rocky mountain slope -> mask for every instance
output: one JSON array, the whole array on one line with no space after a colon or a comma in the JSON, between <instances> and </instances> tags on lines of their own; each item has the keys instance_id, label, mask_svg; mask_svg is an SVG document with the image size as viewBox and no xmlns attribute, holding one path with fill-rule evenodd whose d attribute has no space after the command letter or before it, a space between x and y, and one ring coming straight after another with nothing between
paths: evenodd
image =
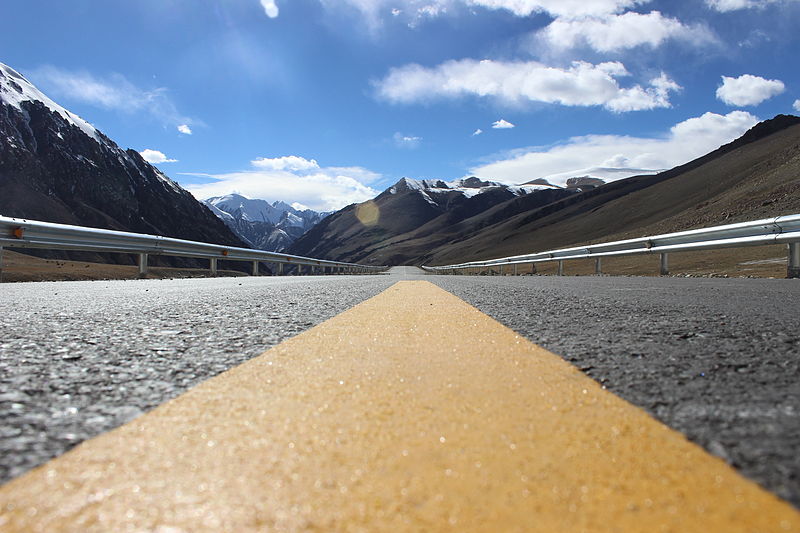
<instances>
[{"instance_id":1,"label":"rocky mountain slope","mask_svg":"<svg viewBox=\"0 0 800 533\"><path fill-rule=\"evenodd\" d=\"M637 176L603 185L586 177L572 179L566 189L559 189L537 179L525 185L542 188L521 194L509 189L485 187L487 194L457 196L441 187L442 182L403 180L369 202L348 207L332 215L297 241L291 249L294 253L311 252L332 259L372 262L378 264L442 264L525 253L585 243L606 241L800 212L800 117L780 115L757 125L740 138L696 160L657 174Z\"/></svg>"},{"instance_id":2,"label":"rocky mountain slope","mask_svg":"<svg viewBox=\"0 0 800 533\"><path fill-rule=\"evenodd\" d=\"M190 194L146 161L135 150L124 150L84 120L55 103L12 68L0 63L0 215L152 234L237 246L247 246L228 227Z\"/></svg>"},{"instance_id":3,"label":"rocky mountain slope","mask_svg":"<svg viewBox=\"0 0 800 533\"><path fill-rule=\"evenodd\" d=\"M340 258L384 264L402 264L416 259L428 249L448 243L477 217L514 199L532 207L544 205L579 192L579 188L565 189L547 184L531 184L520 186L511 186L473 177L448 183L440 180L415 180L405 177L369 202L349 206L327 217L294 243L289 251L297 254Z\"/></svg>"},{"instance_id":4,"label":"rocky mountain slope","mask_svg":"<svg viewBox=\"0 0 800 533\"><path fill-rule=\"evenodd\" d=\"M329 214L307 209L300 209L281 201L270 203L261 199L249 199L239 194L230 194L225 196L208 198L202 202L227 225L238 236L254 248L270 251L283 251L307 231Z\"/></svg>"}]
</instances>

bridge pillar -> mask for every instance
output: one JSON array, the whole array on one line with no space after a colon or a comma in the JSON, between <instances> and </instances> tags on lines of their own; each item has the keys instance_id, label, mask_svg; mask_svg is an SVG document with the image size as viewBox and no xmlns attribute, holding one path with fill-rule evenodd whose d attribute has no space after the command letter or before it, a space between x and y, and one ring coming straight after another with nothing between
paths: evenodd
<instances>
[{"instance_id":1,"label":"bridge pillar","mask_svg":"<svg viewBox=\"0 0 800 533\"><path fill-rule=\"evenodd\" d=\"M598 256L595 260L595 274L598 275L602 275L602 258Z\"/></svg>"},{"instance_id":2,"label":"bridge pillar","mask_svg":"<svg viewBox=\"0 0 800 533\"><path fill-rule=\"evenodd\" d=\"M788 252L789 256L788 261L787 278L800 278L800 242L795 242L788 245Z\"/></svg>"},{"instance_id":3,"label":"bridge pillar","mask_svg":"<svg viewBox=\"0 0 800 533\"><path fill-rule=\"evenodd\" d=\"M148 253L140 253L138 257L138 274L140 278L146 277L148 270Z\"/></svg>"},{"instance_id":4,"label":"bridge pillar","mask_svg":"<svg viewBox=\"0 0 800 533\"><path fill-rule=\"evenodd\" d=\"M211 258L210 261L210 271L212 276L217 276L218 271L217 258Z\"/></svg>"},{"instance_id":5,"label":"bridge pillar","mask_svg":"<svg viewBox=\"0 0 800 533\"><path fill-rule=\"evenodd\" d=\"M669 266L668 253L660 253L660 275L664 276L669 275Z\"/></svg>"}]
</instances>

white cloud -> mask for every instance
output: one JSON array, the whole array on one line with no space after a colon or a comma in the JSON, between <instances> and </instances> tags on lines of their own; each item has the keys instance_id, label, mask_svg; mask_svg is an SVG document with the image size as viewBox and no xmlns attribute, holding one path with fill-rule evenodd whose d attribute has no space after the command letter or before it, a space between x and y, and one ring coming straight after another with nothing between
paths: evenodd
<instances>
[{"instance_id":1,"label":"white cloud","mask_svg":"<svg viewBox=\"0 0 800 533\"><path fill-rule=\"evenodd\" d=\"M518 104L529 102L553 103L568 106L602 106L614 112L619 112L670 107L669 93L681 88L664 74L650 82L649 88L637 84L627 88L620 87L617 78L630 75L621 62L605 62L597 65L581 61L573 62L570 68L553 67L537 62L510 62L466 59L446 62L431 68L413 64L391 69L385 78L375 83L378 97L393 103L413 103L437 99L473 96L497 99L505 103Z\"/></svg>"},{"instance_id":2,"label":"white cloud","mask_svg":"<svg viewBox=\"0 0 800 533\"><path fill-rule=\"evenodd\" d=\"M261 5L263 8L266 14L269 18L276 18L279 14L279 10L274 0L260 0Z\"/></svg>"},{"instance_id":3,"label":"white cloud","mask_svg":"<svg viewBox=\"0 0 800 533\"><path fill-rule=\"evenodd\" d=\"M515 125L503 119L499 119L501 120L496 121L492 124L492 128L495 129L511 129L515 127Z\"/></svg>"},{"instance_id":4,"label":"white cloud","mask_svg":"<svg viewBox=\"0 0 800 533\"><path fill-rule=\"evenodd\" d=\"M251 161L252 166L256 168L268 170L305 171L319 168L317 161L313 159L309 160L299 156L284 156L276 158L265 158L261 157Z\"/></svg>"},{"instance_id":5,"label":"white cloud","mask_svg":"<svg viewBox=\"0 0 800 533\"><path fill-rule=\"evenodd\" d=\"M182 124L177 126L177 130L181 133L187 135L191 135L194 133L193 132L189 126L190 125L184 124Z\"/></svg>"},{"instance_id":6,"label":"white cloud","mask_svg":"<svg viewBox=\"0 0 800 533\"><path fill-rule=\"evenodd\" d=\"M152 164L157 164L177 162L177 160L168 158L163 152L156 150L149 149L145 149L140 152L140 154L144 160Z\"/></svg>"},{"instance_id":7,"label":"white cloud","mask_svg":"<svg viewBox=\"0 0 800 533\"><path fill-rule=\"evenodd\" d=\"M517 16L524 17L543 12L555 16L576 17L590 15L602 15L616 13L626 8L632 7L638 4L645 4L650 0L464 0L468 5L479 6L491 9L503 9L509 11Z\"/></svg>"},{"instance_id":8,"label":"white cloud","mask_svg":"<svg viewBox=\"0 0 800 533\"><path fill-rule=\"evenodd\" d=\"M181 125L189 126L197 121L180 114L168 94L168 90L164 88L145 90L138 88L123 76L115 73L101 78L84 71L76 72L67 71L50 66L45 66L34 71L31 76L39 85L60 98L81 102L105 109L128 113L137 113L144 112L150 114L162 123L177 127Z\"/></svg>"},{"instance_id":9,"label":"white cloud","mask_svg":"<svg viewBox=\"0 0 800 533\"><path fill-rule=\"evenodd\" d=\"M794 101L793 107L795 111L800 112L800 99Z\"/></svg>"},{"instance_id":10,"label":"white cloud","mask_svg":"<svg viewBox=\"0 0 800 533\"><path fill-rule=\"evenodd\" d=\"M753 8L762 9L771 4L782 2L787 3L795 2L798 0L706 0L706 4L710 7L720 12L727 12L744 9L749 9Z\"/></svg>"},{"instance_id":11,"label":"white cloud","mask_svg":"<svg viewBox=\"0 0 800 533\"><path fill-rule=\"evenodd\" d=\"M722 85L717 89L716 94L717 98L727 104L735 106L744 106L757 105L764 101L785 91L785 86L783 82L779 80L769 80L756 76L746 74L735 78L722 76Z\"/></svg>"},{"instance_id":12,"label":"white cloud","mask_svg":"<svg viewBox=\"0 0 800 533\"><path fill-rule=\"evenodd\" d=\"M657 137L639 137L608 135L590 135L571 138L555 146L526 148L510 152L492 161L469 170L468 175L516 183L521 183L538 178L545 178L556 184L564 184L568 178L588 174L610 180L671 168L701 156L740 136L758 121L757 117L743 111L734 111L726 115L709 113L683 121L672 127L668 133Z\"/></svg>"},{"instance_id":13,"label":"white cloud","mask_svg":"<svg viewBox=\"0 0 800 533\"><path fill-rule=\"evenodd\" d=\"M483 130L479 128L473 132L472 136L477 136L482 134L483 132Z\"/></svg>"},{"instance_id":14,"label":"white cloud","mask_svg":"<svg viewBox=\"0 0 800 533\"><path fill-rule=\"evenodd\" d=\"M671 38L678 39L696 44L715 42L715 37L709 29L701 25L688 26L673 18L665 17L658 10L645 14L627 12L623 14L576 18L558 18L542 30L536 34L540 41L552 48L563 50L585 45L599 52L612 52L644 45L654 48Z\"/></svg>"},{"instance_id":15,"label":"white cloud","mask_svg":"<svg viewBox=\"0 0 800 533\"><path fill-rule=\"evenodd\" d=\"M253 169L244 171L213 175L203 174L189 174L189 176L200 177L211 182L184 185L196 198L201 199L237 192L251 198L260 198L272 201L296 202L315 210L322 211L337 210L351 203L362 202L372 198L379 192L368 185L382 179L381 175L361 167L320 167L315 160L296 156L286 156L274 158L257 158L251 162Z\"/></svg>"},{"instance_id":16,"label":"white cloud","mask_svg":"<svg viewBox=\"0 0 800 533\"><path fill-rule=\"evenodd\" d=\"M506 11L518 17L526 17L539 13L545 13L555 17L567 17L600 16L618 13L628 8L647 3L651 0L319 0L331 12L355 12L361 15L371 30L375 30L387 17L399 18L402 14L407 22L413 26L421 19L430 18L458 12L459 8L473 10L477 8Z\"/></svg>"},{"instance_id":17,"label":"white cloud","mask_svg":"<svg viewBox=\"0 0 800 533\"><path fill-rule=\"evenodd\" d=\"M393 139L396 146L402 148L418 148L422 140L422 137L416 136L405 135L399 132L397 132L393 135Z\"/></svg>"}]
</instances>

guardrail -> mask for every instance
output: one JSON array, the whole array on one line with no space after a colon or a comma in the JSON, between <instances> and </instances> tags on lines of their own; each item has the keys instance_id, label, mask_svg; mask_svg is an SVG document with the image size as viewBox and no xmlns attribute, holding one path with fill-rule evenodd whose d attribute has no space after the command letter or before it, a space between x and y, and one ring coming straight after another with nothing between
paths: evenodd
<instances>
[{"instance_id":1,"label":"guardrail","mask_svg":"<svg viewBox=\"0 0 800 533\"><path fill-rule=\"evenodd\" d=\"M479 271L498 266L501 274L505 265L512 266L516 275L517 265L535 263L558 261L558 275L564 275L564 260L595 258L595 273L602 274L602 258L607 257L642 254L660 254L660 275L669 275L668 254L673 252L753 246L785 243L789 246L787 278L800 278L800 214L727 225L598 244L554 250L522 255L450 265L422 268L429 272L451 274L472 269Z\"/></svg>"},{"instance_id":2,"label":"guardrail","mask_svg":"<svg viewBox=\"0 0 800 533\"><path fill-rule=\"evenodd\" d=\"M0 274L2 270L2 253L3 247L105 252L138 254L139 275L144 276L148 271L148 255L162 255L209 259L211 275L217 275L217 260L252 261L252 275L258 275L259 262L278 264L277 273L282 275L284 265L294 265L310 269L311 273L322 271L346 273L371 273L383 271L387 267L324 260L266 251L205 243L158 236L44 222L0 216Z\"/></svg>"}]
</instances>

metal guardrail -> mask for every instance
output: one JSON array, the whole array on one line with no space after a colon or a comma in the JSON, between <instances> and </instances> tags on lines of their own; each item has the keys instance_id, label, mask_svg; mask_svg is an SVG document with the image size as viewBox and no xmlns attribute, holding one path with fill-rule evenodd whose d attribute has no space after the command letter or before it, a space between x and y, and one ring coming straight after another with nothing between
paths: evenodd
<instances>
[{"instance_id":1,"label":"metal guardrail","mask_svg":"<svg viewBox=\"0 0 800 533\"><path fill-rule=\"evenodd\" d=\"M469 269L479 270L498 266L501 273L505 265L513 266L515 273L517 265L558 261L558 274L563 276L565 260L596 258L595 270L598 275L602 273L602 257L644 254L660 254L660 274L669 275L668 254L674 252L753 246L786 243L789 249L787 277L800 278L800 214L727 225L598 244L547 251L523 255L434 267L421 267L429 272L452 274Z\"/></svg>"},{"instance_id":2,"label":"metal guardrail","mask_svg":"<svg viewBox=\"0 0 800 533\"><path fill-rule=\"evenodd\" d=\"M138 254L139 273L143 276L148 272L148 255L162 255L209 259L211 274L217 274L217 260L251 261L253 265L252 275L257 275L259 263L264 262L278 264L278 274L283 273L283 265L295 265L309 268L312 272L327 269L337 272L356 273L367 273L383 271L387 267L324 260L266 251L205 243L158 236L44 222L0 216L0 273L2 269L2 253L3 247L105 252Z\"/></svg>"}]
</instances>

